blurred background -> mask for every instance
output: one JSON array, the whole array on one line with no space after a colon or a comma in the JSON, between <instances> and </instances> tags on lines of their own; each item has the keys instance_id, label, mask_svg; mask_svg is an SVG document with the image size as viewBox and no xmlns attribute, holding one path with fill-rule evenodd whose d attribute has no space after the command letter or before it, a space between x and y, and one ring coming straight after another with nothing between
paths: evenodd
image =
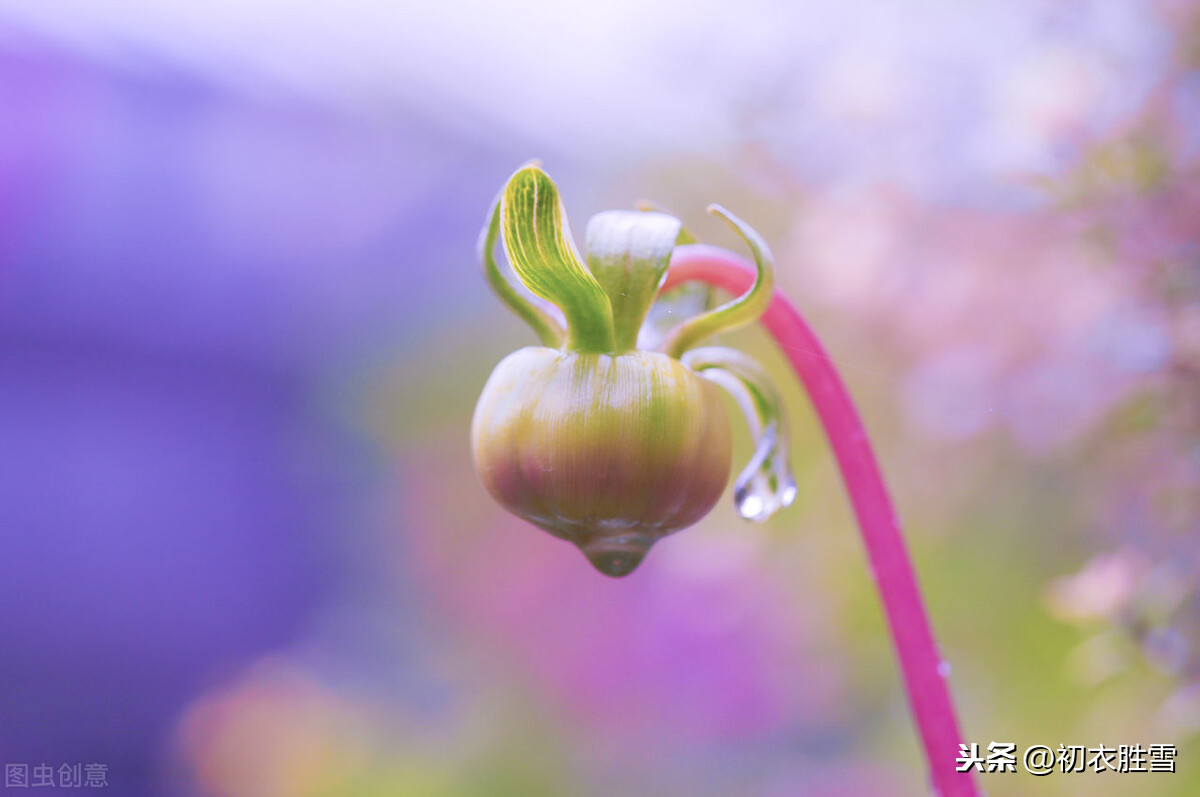
<instances>
[{"instance_id":1,"label":"blurred background","mask_svg":"<svg viewBox=\"0 0 1200 797\"><path fill-rule=\"evenodd\" d=\"M970 741L1040 745L1176 744L1177 774L984 775L990 795L1192 795L1200 792L1200 29L1195 0L950 0L552 4L342 2L10 0L0 10L0 761L36 765L104 763L110 794L239 797L330 795L742 795L788 797L927 794L923 764L864 557L833 462L804 397L761 331L732 334L786 385L800 499L764 527L742 523L727 500L701 524L660 544L633 577L605 580L572 548L502 513L474 479L466 440L474 401L496 361L535 338L486 291L474 245L492 197L517 165L538 156L558 181L578 233L590 214L647 197L675 210L704 241L738 246L702 209L718 200L758 227L778 255L781 285L822 334L860 404L904 519ZM751 448L739 426L738 459Z\"/></svg>"}]
</instances>

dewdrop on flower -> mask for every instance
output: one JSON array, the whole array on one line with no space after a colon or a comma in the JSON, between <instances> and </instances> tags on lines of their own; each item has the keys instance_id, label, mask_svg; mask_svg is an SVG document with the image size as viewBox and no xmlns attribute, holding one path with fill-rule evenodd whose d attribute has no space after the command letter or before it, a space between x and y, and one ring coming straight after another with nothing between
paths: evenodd
<instances>
[{"instance_id":1,"label":"dewdrop on flower","mask_svg":"<svg viewBox=\"0 0 1200 797\"><path fill-rule=\"evenodd\" d=\"M679 220L660 212L608 211L591 218L586 235L586 262L577 252L556 186L535 162L516 171L497 198L481 237L481 256L487 278L499 297L534 329L544 346L523 348L505 358L489 377L475 410L471 431L473 461L483 485L504 508L555 536L574 543L601 573L620 577L634 571L654 542L703 518L720 498L731 471L731 428L717 385L730 391L745 413L756 442L755 453L735 484L735 501L744 517L761 522L794 500L796 489L787 461L786 434L779 396L759 366L739 351L723 348L692 348L711 334L756 321L770 301L775 273L767 247L750 227L720 207L710 209L730 222L751 248L758 268L757 280L744 295L675 325L652 350L637 348L640 333L661 286L675 245L689 239ZM514 273L529 292L561 310L565 326L515 288L499 271L492 253L500 237Z\"/></svg>"}]
</instances>

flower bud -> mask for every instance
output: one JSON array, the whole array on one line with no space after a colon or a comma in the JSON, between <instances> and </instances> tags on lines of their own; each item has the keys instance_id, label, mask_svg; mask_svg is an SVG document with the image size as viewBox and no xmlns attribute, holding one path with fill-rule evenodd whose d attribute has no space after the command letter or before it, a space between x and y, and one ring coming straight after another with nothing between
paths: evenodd
<instances>
[{"instance_id":1,"label":"flower bud","mask_svg":"<svg viewBox=\"0 0 1200 797\"><path fill-rule=\"evenodd\" d=\"M661 353L631 350L618 355L528 346L508 356L495 369L484 388L473 418L471 438L475 467L487 491L508 510L552 534L576 544L598 570L612 577L632 572L655 541L700 520L720 498L730 474L731 450L730 425L718 389L674 358Z\"/></svg>"},{"instance_id":2,"label":"flower bud","mask_svg":"<svg viewBox=\"0 0 1200 797\"><path fill-rule=\"evenodd\" d=\"M566 213L553 182L535 162L518 169L497 197L481 234L479 250L485 276L501 300L533 329L545 347L525 348L501 361L485 386L472 423L472 449L477 474L492 496L516 515L578 546L597 569L613 577L631 573L657 539L699 521L719 499L730 472L731 448L729 422L716 384L729 391L742 408L756 442L754 455L737 480L733 495L743 517L762 522L794 499L797 490L788 465L781 399L760 366L742 354L722 348L693 349L706 337L756 321L770 300L774 270L767 246L749 226L719 206L709 208L730 223L753 250L757 279L746 292L719 306L706 308L664 330L645 320L657 298L677 243L692 240L678 219L660 212L606 211L591 218L587 230L586 261L575 247ZM493 255L499 239L522 289L502 275ZM635 348L658 337L654 352Z\"/></svg>"}]
</instances>

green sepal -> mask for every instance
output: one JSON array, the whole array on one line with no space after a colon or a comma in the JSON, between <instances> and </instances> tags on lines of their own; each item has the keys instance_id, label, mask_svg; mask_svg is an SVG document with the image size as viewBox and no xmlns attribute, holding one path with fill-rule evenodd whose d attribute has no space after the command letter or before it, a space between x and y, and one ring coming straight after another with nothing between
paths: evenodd
<instances>
[{"instance_id":1,"label":"green sepal","mask_svg":"<svg viewBox=\"0 0 1200 797\"><path fill-rule=\"evenodd\" d=\"M518 316L532 327L543 345L550 348L560 348L563 344L566 334L559 322L518 292L500 270L494 256L495 245L500 231L500 215L501 195L497 195L488 214L488 219L481 232L478 244L478 252L486 279L497 296Z\"/></svg>"},{"instance_id":2,"label":"green sepal","mask_svg":"<svg viewBox=\"0 0 1200 797\"><path fill-rule=\"evenodd\" d=\"M704 314L689 319L673 329L662 344L662 351L677 358L704 339L719 332L726 331L752 323L760 317L770 303L774 291L775 271L774 261L768 246L754 229L722 206L714 204L709 206L708 211L726 220L743 239L751 250L756 264L757 272L755 281L744 294Z\"/></svg>"},{"instance_id":3,"label":"green sepal","mask_svg":"<svg viewBox=\"0 0 1200 797\"><path fill-rule=\"evenodd\" d=\"M588 268L607 294L612 310L615 351L620 352L636 347L639 329L658 292L682 227L678 219L662 213L617 210L599 213L589 221L586 237L586 252Z\"/></svg>"},{"instance_id":4,"label":"green sepal","mask_svg":"<svg viewBox=\"0 0 1200 797\"><path fill-rule=\"evenodd\" d=\"M573 242L565 210L553 181L539 166L534 163L523 167L510 178L501 196L502 237L507 254L517 276L530 291L558 306L567 320L567 348L589 352L610 352L614 350L613 317L608 297L600 284L584 265Z\"/></svg>"}]
</instances>

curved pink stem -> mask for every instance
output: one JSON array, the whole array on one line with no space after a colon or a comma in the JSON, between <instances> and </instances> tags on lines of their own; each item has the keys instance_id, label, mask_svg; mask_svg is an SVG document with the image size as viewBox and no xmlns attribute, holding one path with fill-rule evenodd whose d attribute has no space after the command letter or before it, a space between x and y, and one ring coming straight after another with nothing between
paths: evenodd
<instances>
[{"instance_id":1,"label":"curved pink stem","mask_svg":"<svg viewBox=\"0 0 1200 797\"><path fill-rule=\"evenodd\" d=\"M836 455L858 522L900 663L909 701L924 746L934 788L941 797L979 797L982 793L973 774L956 772L962 739L946 678L949 668L940 655L896 515L863 425L850 396L821 343L791 303L777 292L761 320L794 368L809 395ZM744 294L754 280L755 268L744 260L724 250L702 245L677 246L662 291L687 281L703 281L734 295Z\"/></svg>"}]
</instances>

